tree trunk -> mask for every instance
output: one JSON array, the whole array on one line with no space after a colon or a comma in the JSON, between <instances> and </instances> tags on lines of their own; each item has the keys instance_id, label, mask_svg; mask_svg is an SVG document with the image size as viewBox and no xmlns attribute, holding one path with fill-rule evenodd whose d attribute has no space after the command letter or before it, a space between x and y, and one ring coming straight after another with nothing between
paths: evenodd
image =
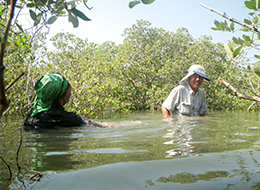
<instances>
[{"instance_id":1,"label":"tree trunk","mask_svg":"<svg viewBox=\"0 0 260 190\"><path fill-rule=\"evenodd\" d=\"M9 31L11 24L12 19L14 15L14 11L16 2L18 0L11 0L11 5L10 9L9 16L7 23L5 27L4 35L3 39L1 43L0 50L0 117L1 117L5 110L9 107L9 103L6 98L5 93L4 76L4 72L5 68L4 63L4 54Z\"/></svg>"}]
</instances>

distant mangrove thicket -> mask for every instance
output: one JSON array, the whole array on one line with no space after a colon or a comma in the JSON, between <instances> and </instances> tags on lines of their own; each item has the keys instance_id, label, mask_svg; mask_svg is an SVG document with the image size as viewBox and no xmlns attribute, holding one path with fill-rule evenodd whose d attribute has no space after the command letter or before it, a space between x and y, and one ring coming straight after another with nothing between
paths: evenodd
<instances>
[{"instance_id":1,"label":"distant mangrove thicket","mask_svg":"<svg viewBox=\"0 0 260 190\"><path fill-rule=\"evenodd\" d=\"M189 67L193 64L201 64L206 70L207 75L211 80L210 82L204 81L202 88L205 92L209 110L247 110L249 106L251 110L258 110L260 105L256 104L250 107L251 101L240 99L232 95L230 90L226 89L217 79L221 77L238 87L244 84L243 68L231 62L226 63L228 59L222 43L212 43L212 38L208 36L202 36L198 39L194 39L185 28L181 28L174 32L154 27L148 21L140 20L131 27L124 30L124 40L122 44L117 45L113 42L106 42L102 44L91 43L87 39L81 39L69 33L59 33L51 39L53 46L52 50L48 49L44 37L39 36L31 43L29 34L17 35L13 32L12 42L7 45L5 60L6 68L5 72L6 84L10 83L22 72L26 73L14 86L6 91L7 99L11 102L6 114L19 113L25 114L31 108L34 98L33 86L40 76L47 73L58 72L62 73L71 83L73 92L70 103L65 107L69 111L75 111L80 114L91 117L109 115L116 112L126 112L134 110L159 110L162 102L173 88L178 84L181 78L185 76ZM250 94L244 86L245 93Z\"/></svg>"}]
</instances>

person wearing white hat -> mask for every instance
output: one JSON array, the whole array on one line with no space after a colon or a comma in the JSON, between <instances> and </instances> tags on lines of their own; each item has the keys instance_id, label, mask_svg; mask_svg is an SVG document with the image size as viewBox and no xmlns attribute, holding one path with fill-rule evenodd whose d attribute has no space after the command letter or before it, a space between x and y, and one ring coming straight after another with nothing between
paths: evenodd
<instances>
[{"instance_id":1,"label":"person wearing white hat","mask_svg":"<svg viewBox=\"0 0 260 190\"><path fill-rule=\"evenodd\" d=\"M208 112L205 97L204 91L203 90L199 88L202 84L204 79L205 79L210 82L209 78L206 77L205 73L205 69L199 65L195 64L196 65L193 65L189 68L188 73L180 82L178 86L174 88L163 103L162 106L162 112L164 117L171 117L170 112L174 115L185 116L208 116Z\"/></svg>"}]
</instances>

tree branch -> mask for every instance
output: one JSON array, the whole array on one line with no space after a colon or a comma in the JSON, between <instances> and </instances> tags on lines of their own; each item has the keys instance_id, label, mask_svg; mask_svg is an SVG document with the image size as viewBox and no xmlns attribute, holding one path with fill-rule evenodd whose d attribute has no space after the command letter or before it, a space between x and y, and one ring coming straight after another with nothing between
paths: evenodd
<instances>
[{"instance_id":1,"label":"tree branch","mask_svg":"<svg viewBox=\"0 0 260 190\"><path fill-rule=\"evenodd\" d=\"M1 117L4 111L8 108L9 104L7 100L5 95L4 78L4 70L5 68L3 62L6 45L9 31L11 24L12 19L14 15L14 11L16 2L18 0L11 0L11 5L9 15L9 17L5 28L3 40L2 40L0 48L0 117Z\"/></svg>"},{"instance_id":2,"label":"tree branch","mask_svg":"<svg viewBox=\"0 0 260 190\"><path fill-rule=\"evenodd\" d=\"M239 98L246 99L248 100L260 102L260 97L256 96L254 97L246 95L240 92L230 84L226 82L226 81L221 78L218 78L219 82L221 83L226 87L235 93L235 95Z\"/></svg>"},{"instance_id":3,"label":"tree branch","mask_svg":"<svg viewBox=\"0 0 260 190\"><path fill-rule=\"evenodd\" d=\"M10 166L8 165L2 156L0 156L0 157L4 163L5 163L9 170L10 175L9 179L13 178L12 177L12 174Z\"/></svg>"},{"instance_id":4,"label":"tree branch","mask_svg":"<svg viewBox=\"0 0 260 190\"><path fill-rule=\"evenodd\" d=\"M22 72L14 81L5 88L5 92L6 91L14 85L14 83L18 81L20 77L21 78L24 74L24 72Z\"/></svg>"},{"instance_id":5,"label":"tree branch","mask_svg":"<svg viewBox=\"0 0 260 190\"><path fill-rule=\"evenodd\" d=\"M90 8L86 3L85 0L83 0L84 5L88 8L87 9L91 10L93 7Z\"/></svg>"},{"instance_id":6,"label":"tree branch","mask_svg":"<svg viewBox=\"0 0 260 190\"><path fill-rule=\"evenodd\" d=\"M20 143L16 153L16 162L18 170L18 174L19 174L21 170L21 166L19 164L19 160L18 162L19 158L19 152L22 145L22 127L20 127Z\"/></svg>"},{"instance_id":7,"label":"tree branch","mask_svg":"<svg viewBox=\"0 0 260 190\"><path fill-rule=\"evenodd\" d=\"M225 12L223 13L219 12L214 9L207 6L201 3L200 4L200 5L209 10L217 14L218 14L226 19L230 21L238 24L251 30L256 32L260 33L260 29L259 29L255 26L250 25L243 22L241 22L233 18L228 16Z\"/></svg>"}]
</instances>

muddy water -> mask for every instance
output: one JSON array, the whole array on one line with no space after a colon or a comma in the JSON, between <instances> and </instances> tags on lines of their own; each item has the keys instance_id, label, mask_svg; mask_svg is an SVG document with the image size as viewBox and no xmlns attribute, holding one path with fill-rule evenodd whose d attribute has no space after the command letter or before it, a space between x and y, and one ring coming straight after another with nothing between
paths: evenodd
<instances>
[{"instance_id":1,"label":"muddy water","mask_svg":"<svg viewBox=\"0 0 260 190\"><path fill-rule=\"evenodd\" d=\"M0 133L0 154L12 170L12 179L8 180L10 173L5 163L0 159L0 189L16 189L27 179L38 172L43 174L41 181L34 184L37 177L25 182L21 189L144 189L260 189L260 179L259 166L260 162L259 113L233 112L211 112L209 118L199 117L188 117L164 119L160 112L136 112L114 118L96 121L112 124L121 125L121 127L104 129L90 127L86 126L33 131L20 131L23 119L19 117L2 118ZM22 143L19 153L18 162L22 170L17 175L17 151L21 141Z\"/></svg>"}]
</instances>

